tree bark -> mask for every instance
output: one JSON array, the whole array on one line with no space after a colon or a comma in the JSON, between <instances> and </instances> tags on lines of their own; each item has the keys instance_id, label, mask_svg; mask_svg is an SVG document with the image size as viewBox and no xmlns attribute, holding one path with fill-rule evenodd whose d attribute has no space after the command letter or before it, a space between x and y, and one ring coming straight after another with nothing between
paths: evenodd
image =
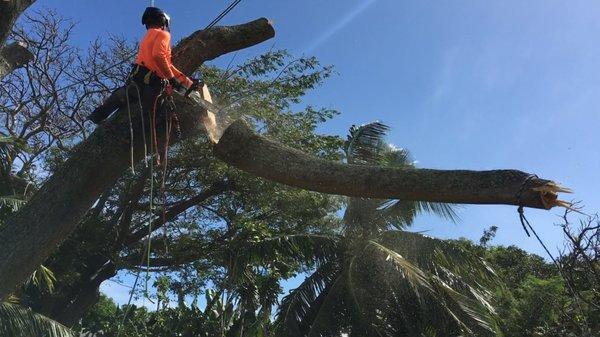
<instances>
[{"instance_id":1,"label":"tree bark","mask_svg":"<svg viewBox=\"0 0 600 337\"><path fill-rule=\"evenodd\" d=\"M28 63L34 59L34 55L28 50L26 44L16 42L4 47L0 52L0 79L1 79L16 69L23 66Z\"/></svg>"},{"instance_id":2,"label":"tree bark","mask_svg":"<svg viewBox=\"0 0 600 337\"><path fill-rule=\"evenodd\" d=\"M23 11L25 11L29 6L35 2L35 0L0 0L0 46L4 45L10 33L10 32L16 21Z\"/></svg>"},{"instance_id":3,"label":"tree bark","mask_svg":"<svg viewBox=\"0 0 600 337\"><path fill-rule=\"evenodd\" d=\"M135 141L130 144L129 122L124 108L119 111L115 119L98 128L88 139L77 146L72 155L42 186L22 209L6 221L6 225L0 231L0 275L0 299L4 299L36 269L67 237L75 228L83 216L104 191L116 181L130 163L130 151L133 150L135 163L143 157L143 143L141 139L140 113L133 104L132 110ZM196 33L184 40L174 49L175 55L173 61L175 65L189 72L206 60L204 57L210 57L249 47L273 37L275 31L267 19L260 19L244 25L234 26L226 28L216 27L205 33ZM200 121L198 108L183 98L176 98L183 138L201 135L203 128ZM197 44L214 52L197 55L198 48L192 44ZM223 32L226 36L219 37L219 32Z\"/></svg>"},{"instance_id":4,"label":"tree bark","mask_svg":"<svg viewBox=\"0 0 600 337\"><path fill-rule=\"evenodd\" d=\"M214 149L215 155L232 166L260 177L291 186L319 192L357 197L385 199L397 199L466 204L505 204L547 209L560 204L556 193L569 191L550 181L516 170L502 170L480 171L454 170L409 169L343 164L319 159L255 134L242 120L233 123L226 129Z\"/></svg>"},{"instance_id":5,"label":"tree bark","mask_svg":"<svg viewBox=\"0 0 600 337\"><path fill-rule=\"evenodd\" d=\"M4 45L9 35L11 30L21 13L27 9L36 0L0 0L0 79L1 79L14 70L31 61L34 56L29 52L24 44L20 43L13 43L7 46Z\"/></svg>"},{"instance_id":6,"label":"tree bark","mask_svg":"<svg viewBox=\"0 0 600 337\"><path fill-rule=\"evenodd\" d=\"M71 326L78 322L88 309L96 303L97 303L100 297L100 293L99 289L102 282L115 276L117 272L116 267L111 261L101 267L96 275L82 286L73 300L63 307L55 307L53 312L49 316L64 325Z\"/></svg>"}]
</instances>

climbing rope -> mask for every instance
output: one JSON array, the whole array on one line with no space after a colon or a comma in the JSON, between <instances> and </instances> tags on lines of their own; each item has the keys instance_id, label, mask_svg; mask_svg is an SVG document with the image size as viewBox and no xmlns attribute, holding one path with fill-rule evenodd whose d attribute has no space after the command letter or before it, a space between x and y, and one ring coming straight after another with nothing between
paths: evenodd
<instances>
[{"instance_id":1,"label":"climbing rope","mask_svg":"<svg viewBox=\"0 0 600 337\"><path fill-rule=\"evenodd\" d=\"M519 205L517 210L521 224L527 236L530 237L530 232L533 233L539 244L542 246L546 253L550 258L557 269L559 274L566 284L571 297L575 303L581 316L585 321L587 326L587 319L584 314L579 297L568 278L564 274L563 269L561 265L556 259L533 227L525 215L524 209L524 205L522 201L522 195L528 183L533 179L538 178L536 174L530 174L523 182L517 194L517 201Z\"/></svg>"},{"instance_id":2,"label":"climbing rope","mask_svg":"<svg viewBox=\"0 0 600 337\"><path fill-rule=\"evenodd\" d=\"M205 27L205 30L213 27L235 8L241 1L242 0L235 0L214 19Z\"/></svg>"},{"instance_id":3,"label":"climbing rope","mask_svg":"<svg viewBox=\"0 0 600 337\"><path fill-rule=\"evenodd\" d=\"M127 104L127 108L129 121L130 137L130 160L131 170L132 174L135 174L134 152L134 148L133 144L134 142L134 138L132 118L129 95L129 90L130 86L134 86L136 90L138 101L138 106L141 116L140 121L141 119L142 134L144 149L144 160L147 165L146 157L147 159L147 151L146 136L144 118L143 113L143 109L141 101L141 93L138 85L135 81L131 80L130 83L126 84L125 89Z\"/></svg>"},{"instance_id":4,"label":"climbing rope","mask_svg":"<svg viewBox=\"0 0 600 337\"><path fill-rule=\"evenodd\" d=\"M143 265L145 260L147 260L146 274L145 283L145 292L144 294L147 298L147 285L149 277L150 259L150 250L152 226L153 208L154 208L153 203L153 164L150 160L150 191L148 223L148 234L146 240L146 252L141 254L139 266ZM121 335L122 329L129 313L132 307L131 304L133 297L137 288L140 276L142 272L142 268L138 268L135 278L134 283L131 287L129 298L124 312L123 317L118 327L117 336L118 337Z\"/></svg>"},{"instance_id":5,"label":"climbing rope","mask_svg":"<svg viewBox=\"0 0 600 337\"><path fill-rule=\"evenodd\" d=\"M102 69L98 72L91 75L87 77L72 83L63 87L58 88L52 93L45 94L41 95L36 95L25 101L20 103L22 105L28 104L38 99L56 96L56 92L57 93L67 90L91 80L111 70L116 67L132 61L131 60L135 57L137 53L133 53L129 55L126 55L125 59L110 65ZM207 25L204 29L209 29L215 26L219 22L237 6L242 0L235 0ZM154 6L154 1L152 1L150 5Z\"/></svg>"},{"instance_id":6,"label":"climbing rope","mask_svg":"<svg viewBox=\"0 0 600 337\"><path fill-rule=\"evenodd\" d=\"M142 256L139 265L142 266L146 261L146 270L144 296L148 299L148 281L150 277L150 267L152 224L154 216L154 161L150 159L150 186L148 226L148 231L146 239L145 252ZM162 169L163 169L160 189L162 196L162 216L163 222L166 222L166 177L168 158L168 150L173 117L175 120L177 132L180 134L177 115L172 115L165 109L167 115L164 116L165 120L165 134L164 155ZM157 165L161 165L161 159L158 147L156 124L156 113L159 100L165 91L163 90L157 96L154 102L152 111L150 115L150 143L156 156ZM119 326L117 336L120 336L124 324L131 307L131 303L138 284L142 269L139 267L134 281L123 317ZM130 156L132 173L135 174L134 166L133 145L133 127L130 102L129 87L127 84L126 89L127 108L128 112L130 132L131 152ZM207 30L213 27L219 22L239 4L242 0L235 0L203 29ZM144 146L144 158L148 158L147 151L143 110L139 86L135 82L131 81L135 86L141 115ZM58 90L66 90L93 78L99 74L103 73L130 60L135 54L122 61L115 64L88 78L71 84ZM151 6L154 6L154 0L151 0ZM172 97L170 97L170 103L172 104Z\"/></svg>"}]
</instances>

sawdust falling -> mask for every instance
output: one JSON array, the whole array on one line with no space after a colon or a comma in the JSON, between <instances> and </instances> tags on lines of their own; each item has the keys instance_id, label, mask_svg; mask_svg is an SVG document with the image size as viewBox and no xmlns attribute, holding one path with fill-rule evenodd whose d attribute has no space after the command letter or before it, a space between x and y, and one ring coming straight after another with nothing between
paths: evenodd
<instances>
[{"instance_id":1,"label":"sawdust falling","mask_svg":"<svg viewBox=\"0 0 600 337\"><path fill-rule=\"evenodd\" d=\"M206 131L209 138L214 144L218 143L224 131L231 123L230 119L228 118L227 114L217 111L212 111L207 109L205 113L201 118ZM206 84L202 89L201 95L203 99L213 104L213 101L210 92Z\"/></svg>"}]
</instances>

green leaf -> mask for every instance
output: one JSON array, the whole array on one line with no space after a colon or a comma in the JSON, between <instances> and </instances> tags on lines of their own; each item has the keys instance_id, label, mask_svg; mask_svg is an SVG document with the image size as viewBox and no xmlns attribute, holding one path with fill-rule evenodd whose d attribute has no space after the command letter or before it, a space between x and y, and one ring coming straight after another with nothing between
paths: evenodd
<instances>
[{"instance_id":1,"label":"green leaf","mask_svg":"<svg viewBox=\"0 0 600 337\"><path fill-rule=\"evenodd\" d=\"M319 296L324 293L325 289L330 288L338 277L339 273L339 265L332 261L319 267L296 288L291 291L288 295L284 297L278 311L275 324L277 331L281 334L286 334L289 336L294 336L293 332L300 333L301 326L305 324L311 313L317 310L321 303Z\"/></svg>"},{"instance_id":2,"label":"green leaf","mask_svg":"<svg viewBox=\"0 0 600 337\"><path fill-rule=\"evenodd\" d=\"M31 337L45 336L50 337L75 337L74 333L64 326L42 315L35 313L29 309L24 308L17 305L4 302L0 304L0 336Z\"/></svg>"},{"instance_id":3,"label":"green leaf","mask_svg":"<svg viewBox=\"0 0 600 337\"><path fill-rule=\"evenodd\" d=\"M354 164L360 164L375 163L379 159L379 155L382 149L383 143L383 139L390 128L388 126L379 122L373 122L358 127L353 125L349 130L349 134L343 148L348 162Z\"/></svg>"},{"instance_id":4,"label":"green leaf","mask_svg":"<svg viewBox=\"0 0 600 337\"><path fill-rule=\"evenodd\" d=\"M9 208L14 212L15 212L27 202L20 197L18 196L0 196L0 206L8 207Z\"/></svg>"}]
</instances>

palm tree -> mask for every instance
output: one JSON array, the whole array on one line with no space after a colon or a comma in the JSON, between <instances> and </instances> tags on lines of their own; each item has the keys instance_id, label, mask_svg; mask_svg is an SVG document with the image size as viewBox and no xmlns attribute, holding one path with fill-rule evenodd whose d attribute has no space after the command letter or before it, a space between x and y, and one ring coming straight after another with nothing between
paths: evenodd
<instances>
[{"instance_id":1,"label":"palm tree","mask_svg":"<svg viewBox=\"0 0 600 337\"><path fill-rule=\"evenodd\" d=\"M312 266L321 263L325 257L333 252L337 243L332 236L307 233L299 234L279 234L271 237L267 233L250 231L241 232L234 236L224 244L211 249L212 258L225 268L224 280L217 286L218 290L213 295L213 300L207 302L207 308L223 306L223 317L230 317L221 328L227 331L223 336L230 337L245 337L268 336L271 328L272 308L276 305L278 296L281 292L280 279L289 276L302 265Z\"/></svg>"},{"instance_id":2,"label":"palm tree","mask_svg":"<svg viewBox=\"0 0 600 337\"><path fill-rule=\"evenodd\" d=\"M495 335L496 327L493 309L488 303L489 294L484 288L495 281L494 274L483 261L449 242L406 231L417 215L423 212L432 213L453 221L457 218L452 205L402 200L383 200L348 198L339 235L330 237L326 249L320 249L315 269L300 286L292 291L283 299L276 318L276 336L300 337L335 336L448 336L470 335L483 336ZM393 166L410 170L415 167L407 151L387 144L382 140L389 128L379 122L358 127L353 126L344 147L345 159L349 164Z\"/></svg>"},{"instance_id":3,"label":"palm tree","mask_svg":"<svg viewBox=\"0 0 600 337\"><path fill-rule=\"evenodd\" d=\"M68 328L42 315L35 313L29 309L24 308L16 304L5 302L0 302L0 336L31 337L36 337L40 336L49 337L73 337L74 335Z\"/></svg>"}]
</instances>

